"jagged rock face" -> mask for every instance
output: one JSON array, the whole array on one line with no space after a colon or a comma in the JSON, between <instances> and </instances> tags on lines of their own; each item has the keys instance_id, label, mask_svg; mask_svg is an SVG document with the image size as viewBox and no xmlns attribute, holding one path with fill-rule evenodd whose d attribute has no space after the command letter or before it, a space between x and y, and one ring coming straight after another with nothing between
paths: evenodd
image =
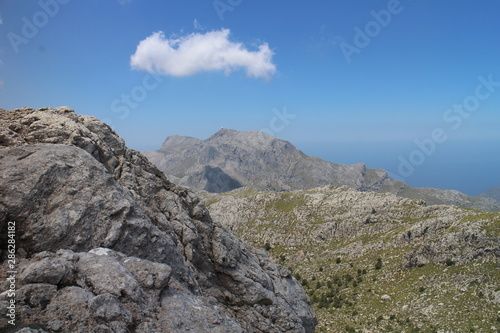
<instances>
[{"instance_id":1,"label":"jagged rock face","mask_svg":"<svg viewBox=\"0 0 500 333\"><path fill-rule=\"evenodd\" d=\"M313 332L317 322L308 298L289 270L270 261L264 252L248 246L211 219L207 210L193 193L172 183L138 152L126 148L123 140L106 125L93 117L76 115L70 108L63 107L54 109L23 109L0 112L0 227L2 238L0 278L1 290L7 290L6 231L9 220L16 222L17 270L17 328L28 325L42 331L73 332ZM5 292L0 295L0 306L5 309L9 298ZM2 316L0 327L7 327L7 317Z\"/></svg>"},{"instance_id":2,"label":"jagged rock face","mask_svg":"<svg viewBox=\"0 0 500 333\"><path fill-rule=\"evenodd\" d=\"M345 186L362 191L372 191L382 193L390 193L413 199L422 199L431 204L448 204L485 210L500 211L500 204L489 198L471 197L457 191L428 188L413 188L402 182L389 178L386 171L377 169L367 169L364 164L346 165L336 164L306 155L288 142L257 131L243 132L227 129L222 129L206 140L180 136L172 136L167 138L159 150L143 152L145 156L170 178L182 185L197 190L202 190L214 193L227 192L243 186L248 186L262 190L285 191L307 189L325 185Z\"/></svg>"},{"instance_id":3,"label":"jagged rock face","mask_svg":"<svg viewBox=\"0 0 500 333\"><path fill-rule=\"evenodd\" d=\"M201 140L189 137L177 136L168 137L159 150L144 152L144 155L170 177L174 177L183 185L196 189L219 193L229 191L242 186L253 186L260 189L275 190L290 190L310 188L320 185L347 185L353 188L362 190L379 187L388 175L381 170L367 169L363 164L343 165L327 162L318 158L307 156L287 141L280 140L264 133L255 131L243 132L227 129L222 129L206 140ZM217 168L233 181L220 181L220 178L208 177L206 170L207 166L211 168Z\"/></svg>"}]
</instances>

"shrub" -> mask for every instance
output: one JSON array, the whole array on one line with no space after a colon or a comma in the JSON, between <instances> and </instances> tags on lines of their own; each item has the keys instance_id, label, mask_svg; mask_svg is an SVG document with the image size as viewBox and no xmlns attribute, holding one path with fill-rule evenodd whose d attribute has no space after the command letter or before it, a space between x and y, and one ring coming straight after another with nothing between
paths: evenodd
<instances>
[{"instance_id":1,"label":"shrub","mask_svg":"<svg viewBox=\"0 0 500 333\"><path fill-rule=\"evenodd\" d=\"M376 263L375 265L375 269L379 270L380 268L381 270L383 263L382 265L382 261L381 258L378 258Z\"/></svg>"},{"instance_id":2,"label":"shrub","mask_svg":"<svg viewBox=\"0 0 500 333\"><path fill-rule=\"evenodd\" d=\"M336 263L339 264L341 263L341 259L339 256L336 260Z\"/></svg>"},{"instance_id":3,"label":"shrub","mask_svg":"<svg viewBox=\"0 0 500 333\"><path fill-rule=\"evenodd\" d=\"M349 325L346 325L345 327L345 331L351 333L352 333L356 332L355 328Z\"/></svg>"},{"instance_id":4,"label":"shrub","mask_svg":"<svg viewBox=\"0 0 500 333\"><path fill-rule=\"evenodd\" d=\"M337 308L341 308L342 306L342 299L339 297L335 297L333 301L333 307Z\"/></svg>"}]
</instances>

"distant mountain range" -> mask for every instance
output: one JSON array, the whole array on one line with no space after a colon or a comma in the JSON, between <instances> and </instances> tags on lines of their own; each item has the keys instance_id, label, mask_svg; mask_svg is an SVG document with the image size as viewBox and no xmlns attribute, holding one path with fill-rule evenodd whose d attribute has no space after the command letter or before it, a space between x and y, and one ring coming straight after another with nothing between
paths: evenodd
<instances>
[{"instance_id":1,"label":"distant mountain range","mask_svg":"<svg viewBox=\"0 0 500 333\"><path fill-rule=\"evenodd\" d=\"M170 178L175 183L195 189L216 193L227 192L243 186L251 186L261 190L285 191L309 189L324 185L345 186L361 191L387 192L408 198L425 200L429 204L448 204L490 211L500 210L500 203L489 197L472 197L457 191L431 188L412 188L405 183L390 178L385 170L366 168L365 164L344 165L332 163L319 158L306 155L289 142L281 140L259 131L249 131L243 132L223 128L206 140L183 136L169 136L159 150L142 152L145 156Z\"/></svg>"},{"instance_id":2,"label":"distant mountain range","mask_svg":"<svg viewBox=\"0 0 500 333\"><path fill-rule=\"evenodd\" d=\"M478 197L489 198L496 200L498 202L500 202L500 185L499 187L495 187L487 190L478 195Z\"/></svg>"}]
</instances>

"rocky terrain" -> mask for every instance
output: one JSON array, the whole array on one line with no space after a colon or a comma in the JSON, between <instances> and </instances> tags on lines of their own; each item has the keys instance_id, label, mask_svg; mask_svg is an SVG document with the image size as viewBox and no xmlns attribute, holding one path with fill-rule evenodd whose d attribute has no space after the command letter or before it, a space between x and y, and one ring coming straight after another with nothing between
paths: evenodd
<instances>
[{"instance_id":1,"label":"rocky terrain","mask_svg":"<svg viewBox=\"0 0 500 333\"><path fill-rule=\"evenodd\" d=\"M245 244L212 219L195 194L172 183L141 154L126 147L122 139L105 124L93 117L79 115L67 107L37 109L0 110L0 307L2 311L0 330L28 332L314 332L316 319L308 297L289 269L270 260L265 252ZM7 308L15 300L15 327L8 323ZM16 255L14 264L7 246L15 238ZM15 291L15 297L11 296L9 290Z\"/></svg>"},{"instance_id":2,"label":"rocky terrain","mask_svg":"<svg viewBox=\"0 0 500 333\"><path fill-rule=\"evenodd\" d=\"M499 187L495 187L482 192L482 193L477 196L485 198L490 198L495 200L498 202L500 202L500 185Z\"/></svg>"},{"instance_id":3,"label":"rocky terrain","mask_svg":"<svg viewBox=\"0 0 500 333\"><path fill-rule=\"evenodd\" d=\"M305 154L288 142L257 131L243 132L227 129L222 129L206 140L180 136L172 136L167 138L159 150L142 152L144 155L171 179L177 183L195 190L202 190L215 193L225 192L244 186L250 186L261 190L284 191L307 189L325 185L341 186L345 185L360 191L372 191L382 193L391 193L408 198L425 200L428 204L446 204L491 211L500 211L500 203L490 198L472 197L457 191L428 188L413 188L402 182L389 178L386 171L378 169L368 169L364 164L346 165L332 163Z\"/></svg>"},{"instance_id":4,"label":"rocky terrain","mask_svg":"<svg viewBox=\"0 0 500 333\"><path fill-rule=\"evenodd\" d=\"M500 332L500 214L450 206L428 205L423 200L412 200L386 193L360 192L347 187L324 186L319 188L284 192L265 192L249 188L242 188L222 194L203 193L204 200L214 219L254 246L266 249L276 261L292 268L295 276L299 279L311 298L319 320L317 332Z\"/></svg>"}]
</instances>

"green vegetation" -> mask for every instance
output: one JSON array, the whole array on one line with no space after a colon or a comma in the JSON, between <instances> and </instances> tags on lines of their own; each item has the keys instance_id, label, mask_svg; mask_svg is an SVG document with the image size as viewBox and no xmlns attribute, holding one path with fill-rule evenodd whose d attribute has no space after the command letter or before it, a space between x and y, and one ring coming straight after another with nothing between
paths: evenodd
<instances>
[{"instance_id":1,"label":"green vegetation","mask_svg":"<svg viewBox=\"0 0 500 333\"><path fill-rule=\"evenodd\" d=\"M274 260L289 267L310 298L319 320L317 332L360 332L367 330L374 332L490 332L492 325L500 329L500 304L494 302L500 295L500 261L492 254L481 249L497 247L499 242L500 213L485 213L469 209L426 207L414 201L371 193L355 193L347 188L325 187L313 190L277 193L271 192L237 193L238 202L232 201L231 194L220 195L216 205L224 212L228 210L223 206L226 199L228 207L237 204L244 213L231 228L237 235L253 245L266 248ZM421 267L404 268L410 254L423 260ZM364 223L369 216L371 223Z\"/></svg>"}]
</instances>

